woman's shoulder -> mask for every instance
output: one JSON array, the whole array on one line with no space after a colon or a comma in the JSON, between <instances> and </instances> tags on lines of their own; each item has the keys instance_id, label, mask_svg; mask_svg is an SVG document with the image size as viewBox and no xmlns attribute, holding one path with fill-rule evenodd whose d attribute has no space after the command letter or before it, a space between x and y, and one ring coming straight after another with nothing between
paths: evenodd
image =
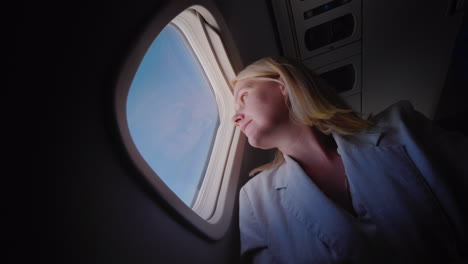
<instances>
[{"instance_id":1,"label":"woman's shoulder","mask_svg":"<svg viewBox=\"0 0 468 264\"><path fill-rule=\"evenodd\" d=\"M400 100L386 107L386 108L375 115L370 117L369 120L375 123L384 123L399 122L404 121L413 115L416 111L413 105L410 101L406 100Z\"/></svg>"},{"instance_id":2,"label":"woman's shoulder","mask_svg":"<svg viewBox=\"0 0 468 264\"><path fill-rule=\"evenodd\" d=\"M371 124L369 127L356 134L350 135L338 135L334 138L339 141L341 149L350 147L355 148L362 146L389 144L403 144L407 141L413 139L407 135L413 135L415 129L421 121L422 119L429 120L427 117L416 111L412 103L407 100L401 100L390 105L375 115L368 118Z\"/></svg>"},{"instance_id":3,"label":"woman's shoulder","mask_svg":"<svg viewBox=\"0 0 468 264\"><path fill-rule=\"evenodd\" d=\"M391 139L390 142L398 142L401 144L409 146L416 142L419 147L426 149L436 149L433 142L440 142L439 145L450 146L460 149L461 146L468 147L468 140L460 131L449 131L442 128L435 122L431 119L415 108L411 102L407 100L401 100L390 105L382 111L369 119L372 124L369 128L365 130L365 133L376 131L383 132L384 138ZM466 149L460 152L461 153L466 153Z\"/></svg>"},{"instance_id":4,"label":"woman's shoulder","mask_svg":"<svg viewBox=\"0 0 468 264\"><path fill-rule=\"evenodd\" d=\"M366 134L370 132L379 131L384 132L396 132L401 131L414 132L418 130L418 126L428 123L432 123L432 121L426 116L417 110L415 108L413 104L408 100L400 100L388 106L384 109L375 115L368 118L372 125L370 127L363 131Z\"/></svg>"}]
</instances>

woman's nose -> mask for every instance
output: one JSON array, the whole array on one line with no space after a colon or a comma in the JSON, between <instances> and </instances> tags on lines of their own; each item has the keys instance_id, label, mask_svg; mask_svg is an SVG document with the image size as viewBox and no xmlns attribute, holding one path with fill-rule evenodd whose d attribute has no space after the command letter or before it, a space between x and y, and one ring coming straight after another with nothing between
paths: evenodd
<instances>
[{"instance_id":1,"label":"woman's nose","mask_svg":"<svg viewBox=\"0 0 468 264\"><path fill-rule=\"evenodd\" d=\"M245 118L244 114L236 113L232 118L232 123L233 121L234 125L239 126L239 122L243 120Z\"/></svg>"}]
</instances>

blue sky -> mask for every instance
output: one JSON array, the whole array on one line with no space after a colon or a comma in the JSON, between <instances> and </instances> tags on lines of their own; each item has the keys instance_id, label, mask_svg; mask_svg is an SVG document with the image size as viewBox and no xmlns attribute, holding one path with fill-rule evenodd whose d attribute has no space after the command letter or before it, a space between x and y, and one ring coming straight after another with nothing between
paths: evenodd
<instances>
[{"instance_id":1,"label":"blue sky","mask_svg":"<svg viewBox=\"0 0 468 264\"><path fill-rule=\"evenodd\" d=\"M140 66L132 83L127 100L127 118L130 132L136 146L145 160L158 175L186 204L190 205L194 196L198 191L200 179L206 168L206 161L212 145L214 136L219 125L217 108L214 96L206 80L202 70L176 29L171 26L166 26L149 48Z\"/></svg>"}]
</instances>

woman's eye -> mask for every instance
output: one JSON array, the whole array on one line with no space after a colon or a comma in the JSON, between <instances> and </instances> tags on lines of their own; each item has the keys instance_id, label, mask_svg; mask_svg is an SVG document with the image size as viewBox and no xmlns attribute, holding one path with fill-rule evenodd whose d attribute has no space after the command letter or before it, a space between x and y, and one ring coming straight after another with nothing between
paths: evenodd
<instances>
[{"instance_id":1,"label":"woman's eye","mask_svg":"<svg viewBox=\"0 0 468 264\"><path fill-rule=\"evenodd\" d=\"M244 101L247 96L247 94L243 94L241 97L241 100Z\"/></svg>"}]
</instances>

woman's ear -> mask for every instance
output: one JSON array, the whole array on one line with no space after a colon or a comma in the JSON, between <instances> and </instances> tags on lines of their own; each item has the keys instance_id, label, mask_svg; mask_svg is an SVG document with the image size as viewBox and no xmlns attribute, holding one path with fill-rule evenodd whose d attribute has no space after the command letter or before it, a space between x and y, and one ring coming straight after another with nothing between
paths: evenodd
<instances>
[{"instance_id":1,"label":"woman's ear","mask_svg":"<svg viewBox=\"0 0 468 264\"><path fill-rule=\"evenodd\" d=\"M288 110L289 109L291 105L290 102L287 89L284 81L282 77L280 75L277 80L281 82L280 86L280 90L284 98L285 104L288 106Z\"/></svg>"},{"instance_id":2,"label":"woman's ear","mask_svg":"<svg viewBox=\"0 0 468 264\"><path fill-rule=\"evenodd\" d=\"M278 79L282 84L281 86L280 84L280 89L282 94L284 95L282 96L287 96L288 92L287 94L287 90L283 79L280 75L278 78Z\"/></svg>"}]
</instances>

